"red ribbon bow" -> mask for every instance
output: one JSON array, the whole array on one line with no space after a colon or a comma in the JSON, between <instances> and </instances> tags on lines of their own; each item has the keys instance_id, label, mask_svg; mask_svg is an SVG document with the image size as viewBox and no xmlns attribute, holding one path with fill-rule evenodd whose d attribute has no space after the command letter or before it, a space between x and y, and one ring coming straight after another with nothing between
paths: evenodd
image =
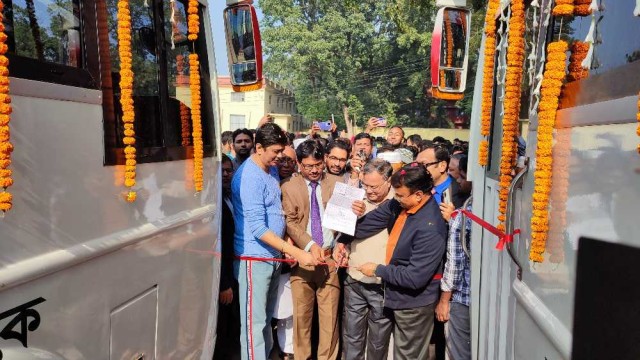
<instances>
[{"instance_id":1,"label":"red ribbon bow","mask_svg":"<svg viewBox=\"0 0 640 360\"><path fill-rule=\"evenodd\" d=\"M460 209L453 212L451 217L454 218L461 212L467 217L494 235L498 236L499 240L496 246L496 250L503 250L506 243L512 243L513 241L514 235L521 233L520 229L516 229L513 233L508 234L500 230L483 219L477 216L470 211L462 209Z\"/></svg>"}]
</instances>

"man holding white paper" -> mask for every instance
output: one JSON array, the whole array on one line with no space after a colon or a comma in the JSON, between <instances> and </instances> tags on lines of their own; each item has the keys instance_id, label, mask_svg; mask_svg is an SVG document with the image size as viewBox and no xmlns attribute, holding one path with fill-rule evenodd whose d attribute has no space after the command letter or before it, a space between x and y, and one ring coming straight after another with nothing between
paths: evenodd
<instances>
[{"instance_id":1,"label":"man holding white paper","mask_svg":"<svg viewBox=\"0 0 640 360\"><path fill-rule=\"evenodd\" d=\"M305 266L301 264L293 269L291 275L291 286L294 310L294 353L296 358L306 359L311 357L311 330L314 305L317 299L319 315L319 339L317 359L335 360L338 356L338 305L340 293L340 284L336 270L336 262L330 259L335 241L335 232L323 226L322 216L327 207L327 203L333 194L336 183L340 183L341 178L324 172L324 150L321 144L314 140L307 140L298 146L296 153L300 175L289 179L282 184L283 208L285 213L287 233L299 248L311 253L321 265L315 266ZM364 215L365 206L362 200L352 201L352 214Z\"/></svg>"}]
</instances>

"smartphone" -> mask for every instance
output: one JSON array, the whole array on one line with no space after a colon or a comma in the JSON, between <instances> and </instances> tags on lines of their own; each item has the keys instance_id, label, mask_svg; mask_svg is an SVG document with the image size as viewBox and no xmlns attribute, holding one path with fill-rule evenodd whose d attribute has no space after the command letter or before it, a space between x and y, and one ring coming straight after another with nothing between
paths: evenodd
<instances>
[{"instance_id":1,"label":"smartphone","mask_svg":"<svg viewBox=\"0 0 640 360\"><path fill-rule=\"evenodd\" d=\"M451 188L448 188L443 192L441 202L443 203L452 204L452 201Z\"/></svg>"},{"instance_id":2,"label":"smartphone","mask_svg":"<svg viewBox=\"0 0 640 360\"><path fill-rule=\"evenodd\" d=\"M332 127L332 122L330 121L325 121L321 122L316 122L317 126L323 131L331 131Z\"/></svg>"},{"instance_id":3,"label":"smartphone","mask_svg":"<svg viewBox=\"0 0 640 360\"><path fill-rule=\"evenodd\" d=\"M377 127L386 127L387 125L387 121L384 117L380 117L378 118L377 119Z\"/></svg>"}]
</instances>

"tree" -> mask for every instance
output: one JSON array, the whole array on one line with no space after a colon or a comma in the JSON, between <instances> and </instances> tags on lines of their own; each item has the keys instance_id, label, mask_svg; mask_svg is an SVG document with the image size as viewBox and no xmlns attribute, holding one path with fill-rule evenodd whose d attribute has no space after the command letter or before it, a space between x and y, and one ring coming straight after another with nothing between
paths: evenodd
<instances>
[{"instance_id":1,"label":"tree","mask_svg":"<svg viewBox=\"0 0 640 360\"><path fill-rule=\"evenodd\" d=\"M429 68L431 35L437 10L433 1L405 0L386 1L366 0L361 1L347 0L337 2L326 0L260 0L260 6L265 16L261 24L266 59L265 72L268 77L295 90L299 110L305 117L326 119L332 114L342 114L338 121L352 131L354 125L362 125L371 116L385 116L390 124L398 123L404 126L426 126L431 115L441 111L442 102L427 96L431 83ZM467 98L462 104L470 108L478 49L480 42L485 0L476 0L478 11L474 11L469 66L472 70L469 75Z\"/></svg>"}]
</instances>

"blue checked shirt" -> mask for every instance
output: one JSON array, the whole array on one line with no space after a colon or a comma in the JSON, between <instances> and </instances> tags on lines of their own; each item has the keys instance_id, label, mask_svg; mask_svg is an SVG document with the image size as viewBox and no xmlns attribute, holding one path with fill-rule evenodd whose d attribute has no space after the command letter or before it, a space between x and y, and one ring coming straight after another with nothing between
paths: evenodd
<instances>
[{"instance_id":1,"label":"blue checked shirt","mask_svg":"<svg viewBox=\"0 0 640 360\"><path fill-rule=\"evenodd\" d=\"M461 240L461 227L463 215L460 213L450 222L449 235L447 246L447 258L441 283L441 291L452 292L452 296L451 301L468 306L470 305L470 287L471 283L470 274L470 263L469 259L464 252ZM471 219L466 217L466 240L467 250L470 251ZM469 204L466 209L471 212L471 204Z\"/></svg>"}]
</instances>

